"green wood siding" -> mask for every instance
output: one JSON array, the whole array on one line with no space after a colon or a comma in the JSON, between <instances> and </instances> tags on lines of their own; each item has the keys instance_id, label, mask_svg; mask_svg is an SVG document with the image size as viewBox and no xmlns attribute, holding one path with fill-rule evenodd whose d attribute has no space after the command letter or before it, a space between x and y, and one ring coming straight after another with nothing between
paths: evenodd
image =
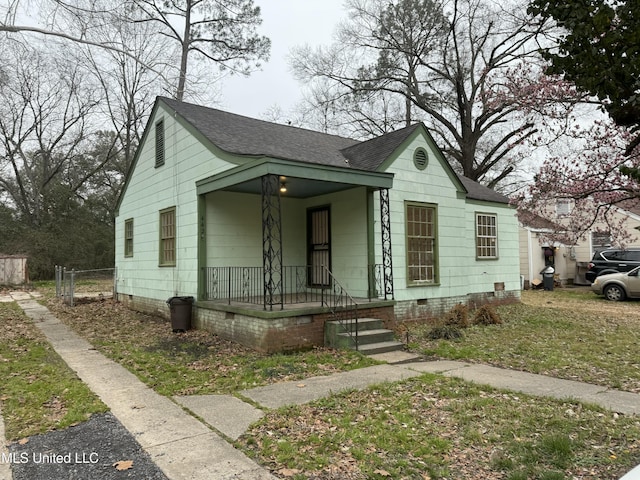
<instances>
[{"instance_id":1,"label":"green wood siding","mask_svg":"<svg viewBox=\"0 0 640 480\"><path fill-rule=\"evenodd\" d=\"M425 299L443 297L451 297L494 290L494 284L503 282L506 290L519 290L518 235L515 211L507 205L475 201L466 199L459 185L453 181L451 175L431 141L419 134L409 142L406 147L393 161L388 163L385 171L394 174L394 186L390 193L391 221L395 299L400 300ZM437 283L430 285L412 284L407 277L406 235L405 206L407 202L437 205L438 236L437 241ZM495 214L497 218L499 258L494 260L476 259L475 212ZM376 258L381 259L379 216L379 200L377 192L374 197ZM417 148L423 148L427 151L429 160L425 169L419 170L414 163L414 153Z\"/></svg>"},{"instance_id":2,"label":"green wood siding","mask_svg":"<svg viewBox=\"0 0 640 480\"><path fill-rule=\"evenodd\" d=\"M150 120L132 174L128 179L126 191L120 202L118 216L116 220L116 260L118 268L118 293L160 299L176 295L197 295L198 263L197 252L199 224L195 181L236 166L218 158L186 128L160 105ZM168 268L159 266L159 211L176 205L176 267ZM124 257L124 219L133 219L135 224L134 244L135 252L134 257ZM156 122L162 118L164 126L164 165L156 167Z\"/></svg>"}]
</instances>

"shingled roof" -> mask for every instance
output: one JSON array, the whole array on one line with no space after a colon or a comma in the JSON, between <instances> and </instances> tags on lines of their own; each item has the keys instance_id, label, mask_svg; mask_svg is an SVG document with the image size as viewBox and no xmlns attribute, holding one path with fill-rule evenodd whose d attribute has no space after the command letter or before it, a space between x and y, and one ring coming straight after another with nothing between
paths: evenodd
<instances>
[{"instance_id":1,"label":"shingled roof","mask_svg":"<svg viewBox=\"0 0 640 480\"><path fill-rule=\"evenodd\" d=\"M292 126L269 122L198 105L182 102L165 97L157 97L220 149L233 154L244 156L267 157L370 171L376 171L380 166L398 147L423 124L418 123L363 142L347 138ZM458 176L468 193L468 198L501 203L509 203L508 198L465 177Z\"/></svg>"},{"instance_id":2,"label":"shingled roof","mask_svg":"<svg viewBox=\"0 0 640 480\"><path fill-rule=\"evenodd\" d=\"M508 197L499 193L464 176L458 175L458 177L468 192L467 197L473 199L492 202L509 204L510 202Z\"/></svg>"},{"instance_id":3,"label":"shingled roof","mask_svg":"<svg viewBox=\"0 0 640 480\"><path fill-rule=\"evenodd\" d=\"M349 167L347 158L342 155L340 150L358 143L356 140L286 125L278 124L226 112L214 109L160 97L161 100L199 131L216 146L227 152L244 156L262 156L342 167Z\"/></svg>"}]
</instances>

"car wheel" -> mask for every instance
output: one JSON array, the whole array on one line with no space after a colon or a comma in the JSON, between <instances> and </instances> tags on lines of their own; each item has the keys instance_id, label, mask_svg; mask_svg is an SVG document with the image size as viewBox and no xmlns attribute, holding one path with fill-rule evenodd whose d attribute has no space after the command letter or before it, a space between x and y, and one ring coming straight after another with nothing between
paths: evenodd
<instances>
[{"instance_id":1,"label":"car wheel","mask_svg":"<svg viewBox=\"0 0 640 480\"><path fill-rule=\"evenodd\" d=\"M621 286L613 284L606 287L603 292L605 298L612 301L621 301L625 299L626 295L624 290Z\"/></svg>"}]
</instances>

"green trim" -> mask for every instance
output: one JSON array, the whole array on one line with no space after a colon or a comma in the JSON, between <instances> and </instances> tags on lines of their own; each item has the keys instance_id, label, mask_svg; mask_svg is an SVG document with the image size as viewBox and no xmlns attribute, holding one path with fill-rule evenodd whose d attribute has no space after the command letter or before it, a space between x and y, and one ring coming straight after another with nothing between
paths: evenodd
<instances>
[{"instance_id":1,"label":"green trim","mask_svg":"<svg viewBox=\"0 0 640 480\"><path fill-rule=\"evenodd\" d=\"M255 305L255 308L245 306L231 305L222 302L200 301L197 306L198 309L202 309L234 313L263 319L275 319L321 314L331 313L332 309L330 307L318 306L298 307L295 305L287 305L288 308L284 310L264 310L262 305ZM377 308L382 307L395 306L397 302L394 300L371 299L373 300L362 299L358 306L362 308Z\"/></svg>"},{"instance_id":2,"label":"green trim","mask_svg":"<svg viewBox=\"0 0 640 480\"><path fill-rule=\"evenodd\" d=\"M206 265L207 253L207 234L206 227L207 223L206 218L206 200L204 196L198 196L197 205L197 215L199 223L198 228L198 238L197 261L197 284L198 300L204 298L206 281L203 277L203 269Z\"/></svg>"},{"instance_id":3,"label":"green trim","mask_svg":"<svg viewBox=\"0 0 640 480\"><path fill-rule=\"evenodd\" d=\"M429 145L431 150L435 153L435 157L440 163L444 169L452 183L456 186L457 191L466 195L468 192L449 163L446 159L430 133L424 124L420 124L394 151L388 158L379 165L377 172L386 171L397 159L401 153L405 151L410 143L414 141L417 136L422 136L425 142Z\"/></svg>"},{"instance_id":4,"label":"green trim","mask_svg":"<svg viewBox=\"0 0 640 480\"><path fill-rule=\"evenodd\" d=\"M367 252L368 266L373 266L375 263L375 214L373 189L367 189L366 196L367 234ZM372 281L371 272L368 271L368 292L370 296L375 294L375 280Z\"/></svg>"},{"instance_id":5,"label":"green trim","mask_svg":"<svg viewBox=\"0 0 640 480\"><path fill-rule=\"evenodd\" d=\"M495 209L502 209L507 208L511 210L516 210L517 206L515 205L504 203L488 201L489 200L482 200L472 199L466 198L466 203L470 205L475 205L481 208L483 207Z\"/></svg>"},{"instance_id":6,"label":"green trim","mask_svg":"<svg viewBox=\"0 0 640 480\"><path fill-rule=\"evenodd\" d=\"M404 221L405 253L405 267L406 283L407 287L420 286L436 286L440 284L439 269L439 249L438 226L438 205L436 204L423 202L409 201L405 200L404 205ZM434 210L434 245L433 250L434 260L433 264L434 272L434 277L433 281L411 281L409 273L409 246L408 223L408 218L407 211L410 206L425 208L429 208Z\"/></svg>"},{"instance_id":7,"label":"green trim","mask_svg":"<svg viewBox=\"0 0 640 480\"><path fill-rule=\"evenodd\" d=\"M393 188L393 175L385 172L372 172L315 164L311 164L272 158L263 158L246 165L242 165L206 178L196 182L197 193L201 195L231 187L243 183L258 179L266 175L273 175L342 184L352 186L364 186L376 188Z\"/></svg>"},{"instance_id":8,"label":"green trim","mask_svg":"<svg viewBox=\"0 0 640 480\"><path fill-rule=\"evenodd\" d=\"M116 205L115 212L115 217L119 217L119 210L129 185L131 177L137 166L142 151L147 142L151 132L155 127L157 117L163 114L163 119L167 118L172 118L184 128L215 156L224 161L237 165L244 164L256 158L255 156L243 156L231 154L219 148L215 145L188 121L165 103L158 97L153 107L130 166L125 176L125 181Z\"/></svg>"},{"instance_id":9,"label":"green trim","mask_svg":"<svg viewBox=\"0 0 640 480\"><path fill-rule=\"evenodd\" d=\"M418 170L422 171L426 169L428 165L429 161L429 155L427 151L423 147L419 147L414 150L413 156L413 161L414 165Z\"/></svg>"}]
</instances>

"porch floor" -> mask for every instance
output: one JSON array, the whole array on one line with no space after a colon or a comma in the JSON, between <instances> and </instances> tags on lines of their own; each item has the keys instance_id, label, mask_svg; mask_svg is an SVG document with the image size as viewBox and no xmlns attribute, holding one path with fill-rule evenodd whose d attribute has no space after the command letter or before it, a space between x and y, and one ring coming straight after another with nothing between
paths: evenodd
<instances>
[{"instance_id":1,"label":"porch floor","mask_svg":"<svg viewBox=\"0 0 640 480\"><path fill-rule=\"evenodd\" d=\"M196 303L199 308L236 313L263 318L278 318L331 312L332 308L326 305L323 305L321 301L312 301L293 303L286 303L291 302L291 298L288 298L283 305L279 303L272 306L267 305L265 310L263 303L247 302L234 300L222 299L213 301L209 300L201 300ZM366 309L393 306L396 302L392 300L360 298L353 298L359 309Z\"/></svg>"}]
</instances>

